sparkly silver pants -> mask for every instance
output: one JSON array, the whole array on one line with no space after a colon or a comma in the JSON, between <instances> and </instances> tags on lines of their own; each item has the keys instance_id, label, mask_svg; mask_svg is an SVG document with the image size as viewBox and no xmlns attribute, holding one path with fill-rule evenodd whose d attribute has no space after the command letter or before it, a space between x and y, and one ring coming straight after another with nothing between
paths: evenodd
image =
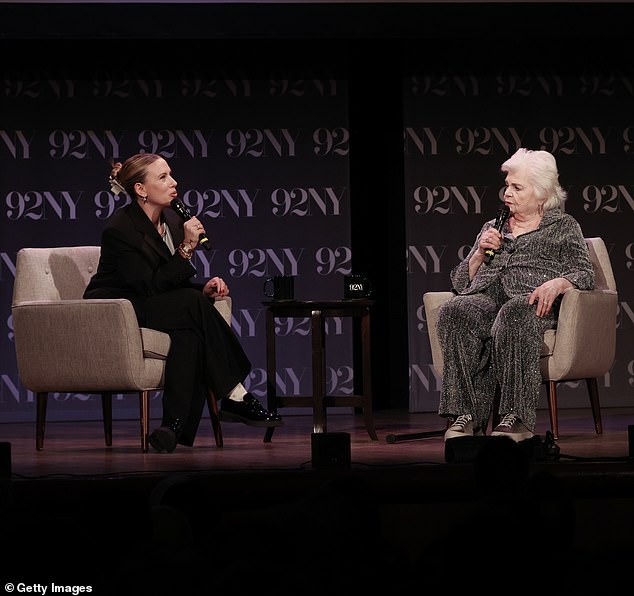
<instances>
[{"instance_id":1,"label":"sparkly silver pants","mask_svg":"<svg viewBox=\"0 0 634 596\"><path fill-rule=\"evenodd\" d=\"M537 407L542 381L539 362L544 330L555 327L555 312L541 319L535 315L535 305L529 305L527 295L508 298L499 285L484 293L455 296L441 307L437 328L444 359L443 379L438 413L442 416L454 416L471 413L476 427L486 429L498 386L500 393L499 415L514 412L530 430L534 431Z\"/></svg>"}]
</instances>

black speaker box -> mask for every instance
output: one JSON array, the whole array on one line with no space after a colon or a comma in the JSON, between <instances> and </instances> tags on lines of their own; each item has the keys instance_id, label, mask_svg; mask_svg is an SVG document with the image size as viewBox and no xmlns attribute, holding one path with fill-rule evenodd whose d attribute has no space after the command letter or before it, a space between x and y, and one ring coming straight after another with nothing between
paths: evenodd
<instances>
[{"instance_id":1,"label":"black speaker box","mask_svg":"<svg viewBox=\"0 0 634 596\"><path fill-rule=\"evenodd\" d=\"M448 463L470 463L474 462L479 451L490 438L487 436L466 436L447 439L445 442L445 461Z\"/></svg>"},{"instance_id":2,"label":"black speaker box","mask_svg":"<svg viewBox=\"0 0 634 596\"><path fill-rule=\"evenodd\" d=\"M331 433L312 433L311 438L312 468L346 468L350 467L351 461L351 449L350 434L342 432L335 432Z\"/></svg>"},{"instance_id":3,"label":"black speaker box","mask_svg":"<svg viewBox=\"0 0 634 596\"><path fill-rule=\"evenodd\" d=\"M483 447L499 440L512 441L509 437L489 436L468 436L449 439L445 441L445 460L449 463L473 463ZM538 434L517 443L519 451L531 462L545 461L559 459L559 448L555 443L549 430L544 441Z\"/></svg>"}]
</instances>

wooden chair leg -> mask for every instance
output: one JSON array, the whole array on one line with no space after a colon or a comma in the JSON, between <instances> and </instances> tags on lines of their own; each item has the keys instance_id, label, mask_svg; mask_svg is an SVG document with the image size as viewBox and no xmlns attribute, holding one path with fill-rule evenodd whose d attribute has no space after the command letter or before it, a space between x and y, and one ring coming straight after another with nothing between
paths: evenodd
<instances>
[{"instance_id":1,"label":"wooden chair leg","mask_svg":"<svg viewBox=\"0 0 634 596\"><path fill-rule=\"evenodd\" d=\"M207 395L207 402L211 420L212 427L217 447L223 447L223 439L216 396L212 390L208 390Z\"/></svg>"},{"instance_id":2,"label":"wooden chair leg","mask_svg":"<svg viewBox=\"0 0 634 596\"><path fill-rule=\"evenodd\" d=\"M141 437L141 445L143 454L148 452L149 421L149 391L139 391L140 415Z\"/></svg>"},{"instance_id":3,"label":"wooden chair leg","mask_svg":"<svg viewBox=\"0 0 634 596\"><path fill-rule=\"evenodd\" d=\"M112 392L104 392L101 394L102 406L102 413L104 429L105 443L108 447L112 446Z\"/></svg>"},{"instance_id":4,"label":"wooden chair leg","mask_svg":"<svg viewBox=\"0 0 634 596\"><path fill-rule=\"evenodd\" d=\"M544 381L546 388L552 434L554 440L559 440L558 431L558 421L557 398L557 385L556 381Z\"/></svg>"},{"instance_id":5,"label":"wooden chair leg","mask_svg":"<svg viewBox=\"0 0 634 596\"><path fill-rule=\"evenodd\" d=\"M47 402L48 392L38 392L36 395L36 450L42 450L44 441Z\"/></svg>"},{"instance_id":6,"label":"wooden chair leg","mask_svg":"<svg viewBox=\"0 0 634 596\"><path fill-rule=\"evenodd\" d=\"M602 424L600 407L598 389L598 383L596 378L587 378L586 382L589 395L596 433L598 434L602 434Z\"/></svg>"}]
</instances>

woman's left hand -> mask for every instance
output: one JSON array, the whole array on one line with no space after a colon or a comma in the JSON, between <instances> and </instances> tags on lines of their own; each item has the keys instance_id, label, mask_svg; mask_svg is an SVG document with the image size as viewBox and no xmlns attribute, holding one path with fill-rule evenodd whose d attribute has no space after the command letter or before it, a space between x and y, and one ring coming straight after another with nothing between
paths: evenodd
<instances>
[{"instance_id":1,"label":"woman's left hand","mask_svg":"<svg viewBox=\"0 0 634 596\"><path fill-rule=\"evenodd\" d=\"M229 292L229 288L222 278L216 276L207 281L203 289L203 293L207 296L212 298L228 296Z\"/></svg>"},{"instance_id":2,"label":"woman's left hand","mask_svg":"<svg viewBox=\"0 0 634 596\"><path fill-rule=\"evenodd\" d=\"M566 278L555 278L544 283L538 287L530 294L528 302L531 305L536 303L536 315L539 317L547 316L551 311L554 303L558 296L573 286Z\"/></svg>"}]
</instances>

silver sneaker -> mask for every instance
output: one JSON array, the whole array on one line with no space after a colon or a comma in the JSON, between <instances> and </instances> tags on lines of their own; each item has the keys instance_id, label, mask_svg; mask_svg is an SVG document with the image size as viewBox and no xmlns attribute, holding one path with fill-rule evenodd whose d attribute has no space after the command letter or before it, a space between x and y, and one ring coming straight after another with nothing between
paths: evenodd
<instances>
[{"instance_id":1,"label":"silver sneaker","mask_svg":"<svg viewBox=\"0 0 634 596\"><path fill-rule=\"evenodd\" d=\"M458 437L473 436L474 434L474 428L472 416L469 414L465 414L457 417L453 423L447 430L444 435L445 440Z\"/></svg>"},{"instance_id":2,"label":"silver sneaker","mask_svg":"<svg viewBox=\"0 0 634 596\"><path fill-rule=\"evenodd\" d=\"M506 436L517 442L533 437L534 433L529 430L521 421L517 415L513 413L509 413L504 416L499 424L493 429L492 436Z\"/></svg>"}]
</instances>

